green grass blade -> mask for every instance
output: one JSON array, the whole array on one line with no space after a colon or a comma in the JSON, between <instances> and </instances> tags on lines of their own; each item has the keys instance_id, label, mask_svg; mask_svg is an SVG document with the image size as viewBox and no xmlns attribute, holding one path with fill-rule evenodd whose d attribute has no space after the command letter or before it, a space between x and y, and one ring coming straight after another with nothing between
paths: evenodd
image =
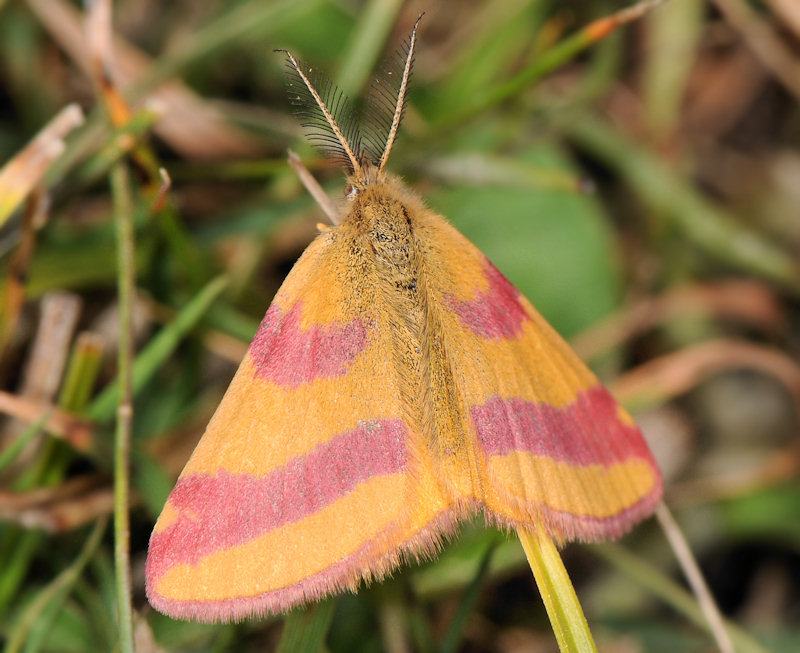
<instances>
[{"instance_id":1,"label":"green grass blade","mask_svg":"<svg viewBox=\"0 0 800 653\"><path fill-rule=\"evenodd\" d=\"M6 468L26 446L30 442L41 432L45 424L52 414L52 410L45 413L39 420L32 424L9 445L0 452L0 473Z\"/></svg>"},{"instance_id":2,"label":"green grass blade","mask_svg":"<svg viewBox=\"0 0 800 653\"><path fill-rule=\"evenodd\" d=\"M492 557L498 542L492 539L486 548L475 576L465 591L456 614L452 621L444 638L440 649L441 653L453 653L457 650L469 617L474 610L480 596L480 592L486 579Z\"/></svg>"},{"instance_id":3,"label":"green grass blade","mask_svg":"<svg viewBox=\"0 0 800 653\"><path fill-rule=\"evenodd\" d=\"M97 521L82 550L73 563L67 567L42 591L26 609L10 634L4 648L4 653L18 653L26 643L32 627L39 617L53 601L63 601L71 588L79 578L85 566L98 547L108 522L107 518L102 518Z\"/></svg>"},{"instance_id":4,"label":"green grass blade","mask_svg":"<svg viewBox=\"0 0 800 653\"><path fill-rule=\"evenodd\" d=\"M196 324L225 288L228 280L224 277L217 277L204 287L186 306L178 315L175 320L159 332L136 358L133 367L133 390L134 396L142 389L173 352L183 338ZM87 417L96 421L105 421L112 418L116 409L119 391L118 384L115 382L110 384L90 406Z\"/></svg>"},{"instance_id":5,"label":"green grass blade","mask_svg":"<svg viewBox=\"0 0 800 653\"><path fill-rule=\"evenodd\" d=\"M519 529L517 532L526 554L548 614L560 651L574 653L598 653L592 636L571 582L554 543L546 534L536 534Z\"/></svg>"},{"instance_id":6,"label":"green grass blade","mask_svg":"<svg viewBox=\"0 0 800 653\"><path fill-rule=\"evenodd\" d=\"M306 653L312 653L325 650L325 641L333 616L336 603L335 599L329 599L319 603L311 605L304 609L298 609L287 615L284 621L283 632L276 653L293 653L299 651Z\"/></svg>"},{"instance_id":7,"label":"green grass blade","mask_svg":"<svg viewBox=\"0 0 800 653\"><path fill-rule=\"evenodd\" d=\"M355 96L360 93L368 78L375 68L375 63L385 44L395 20L403 4L400 0L371 0L363 11L352 36L348 43L348 49L343 56L343 60L336 77L338 85L347 96Z\"/></svg>"}]
</instances>

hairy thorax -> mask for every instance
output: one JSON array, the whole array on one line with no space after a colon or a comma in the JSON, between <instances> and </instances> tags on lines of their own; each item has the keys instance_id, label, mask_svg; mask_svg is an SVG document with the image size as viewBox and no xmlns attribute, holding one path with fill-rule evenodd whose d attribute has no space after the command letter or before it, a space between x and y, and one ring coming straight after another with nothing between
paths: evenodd
<instances>
[{"instance_id":1,"label":"hairy thorax","mask_svg":"<svg viewBox=\"0 0 800 653\"><path fill-rule=\"evenodd\" d=\"M462 484L480 492L473 451L466 451L465 415L455 392L455 383L439 314L435 309L436 275L445 271L431 269L424 233L433 217L417 198L394 179L371 181L364 189L354 186L355 193L344 227L358 242L375 281L380 299L387 312L395 365L404 405L410 412L404 416L416 429L451 480L446 483Z\"/></svg>"},{"instance_id":2,"label":"hairy thorax","mask_svg":"<svg viewBox=\"0 0 800 653\"><path fill-rule=\"evenodd\" d=\"M420 207L410 205L394 182L380 180L371 183L363 189L355 188L355 193L346 222L362 245L366 256L372 260L377 281L391 305L400 302L405 308L424 301L419 275L424 274L424 265L415 232L414 214L420 212Z\"/></svg>"}]
</instances>

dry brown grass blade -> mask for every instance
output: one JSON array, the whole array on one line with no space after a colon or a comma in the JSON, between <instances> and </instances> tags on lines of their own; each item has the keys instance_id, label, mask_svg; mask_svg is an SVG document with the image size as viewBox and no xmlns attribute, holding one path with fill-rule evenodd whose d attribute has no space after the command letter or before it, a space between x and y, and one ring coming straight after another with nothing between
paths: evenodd
<instances>
[{"instance_id":1,"label":"dry brown grass blade","mask_svg":"<svg viewBox=\"0 0 800 653\"><path fill-rule=\"evenodd\" d=\"M299 156L294 151L288 150L288 161L306 189L326 215L332 224L336 225L340 223L341 217L341 211L339 211L331 199L303 163Z\"/></svg>"},{"instance_id":2,"label":"dry brown grass blade","mask_svg":"<svg viewBox=\"0 0 800 653\"><path fill-rule=\"evenodd\" d=\"M733 339L717 339L686 348L650 361L619 377L611 386L615 395L622 401L634 401L643 397L662 402L686 392L708 376L727 370L746 368L760 371L779 380L790 392L796 405L800 407L800 366L788 356L778 350L746 341Z\"/></svg>"},{"instance_id":3,"label":"dry brown grass blade","mask_svg":"<svg viewBox=\"0 0 800 653\"><path fill-rule=\"evenodd\" d=\"M146 97L163 108L163 114L154 127L155 132L184 157L198 159L222 157L238 157L252 155L258 152L253 139L225 121L223 116L212 104L203 100L178 80L162 83ZM47 30L84 73L91 75L91 62L87 52L81 13L62 0L27 0L28 5ZM151 63L151 58L118 36L113 41L113 54L118 85L123 90L144 75Z\"/></svg>"},{"instance_id":4,"label":"dry brown grass blade","mask_svg":"<svg viewBox=\"0 0 800 653\"><path fill-rule=\"evenodd\" d=\"M699 604L710 630L721 653L734 653L734 648L722 615L699 567L687 540L664 502L656 508L656 517L668 541Z\"/></svg>"},{"instance_id":5,"label":"dry brown grass blade","mask_svg":"<svg viewBox=\"0 0 800 653\"><path fill-rule=\"evenodd\" d=\"M218 330L207 329L203 337L203 341L208 350L232 363L238 365L246 354L250 343L248 343L228 334Z\"/></svg>"},{"instance_id":6,"label":"dry brown grass blade","mask_svg":"<svg viewBox=\"0 0 800 653\"><path fill-rule=\"evenodd\" d=\"M794 33L796 37L800 38L800 4L795 0L766 0L768 4L777 16L781 18L786 26Z\"/></svg>"},{"instance_id":7,"label":"dry brown grass blade","mask_svg":"<svg viewBox=\"0 0 800 653\"><path fill-rule=\"evenodd\" d=\"M160 646L156 640L149 623L146 619L140 618L135 621L134 642L134 648L137 653L168 653L167 649Z\"/></svg>"},{"instance_id":8,"label":"dry brown grass blade","mask_svg":"<svg viewBox=\"0 0 800 653\"><path fill-rule=\"evenodd\" d=\"M690 134L702 135L702 144L708 148L719 147L719 140L744 117L758 96L771 81L768 72L746 44L742 43L728 48L724 56L714 56L712 51L694 61L694 71L690 80L685 109L685 122Z\"/></svg>"},{"instance_id":9,"label":"dry brown grass blade","mask_svg":"<svg viewBox=\"0 0 800 653\"><path fill-rule=\"evenodd\" d=\"M119 75L116 71L113 49L112 13L110 0L94 0L88 4L84 22L84 26L88 55L90 74L97 95L105 109L110 124L116 128L123 128L135 115L128 102L120 90L116 82ZM130 154L131 161L136 164L144 177L150 180L154 187L159 182L159 165L155 154L146 142L138 139L132 134L121 133L117 138L119 146Z\"/></svg>"},{"instance_id":10,"label":"dry brown grass blade","mask_svg":"<svg viewBox=\"0 0 800 653\"><path fill-rule=\"evenodd\" d=\"M0 519L16 523L25 528L37 528L52 532L61 532L74 529L112 511L113 507L113 494L107 478L96 475L74 478L58 486L41 488L19 493L0 491Z\"/></svg>"},{"instance_id":11,"label":"dry brown grass blade","mask_svg":"<svg viewBox=\"0 0 800 653\"><path fill-rule=\"evenodd\" d=\"M6 414L27 425L33 424L51 411L51 416L43 426L43 430L54 436L61 438L78 450L90 450L93 434L93 427L90 423L66 412L59 410L52 405L28 399L0 390L0 414Z\"/></svg>"},{"instance_id":12,"label":"dry brown grass blade","mask_svg":"<svg viewBox=\"0 0 800 653\"><path fill-rule=\"evenodd\" d=\"M150 211L150 215L155 215L164 209L166 205L169 191L172 186L172 181L166 169L162 167L158 169L160 183L156 191L155 196L152 201Z\"/></svg>"},{"instance_id":13,"label":"dry brown grass blade","mask_svg":"<svg viewBox=\"0 0 800 653\"><path fill-rule=\"evenodd\" d=\"M62 292L46 294L42 299L40 318L34 339L22 371L22 377L18 393L19 399L41 406L50 406L60 387L74 333L80 313L82 303L79 297L69 293ZM38 437L27 444L16 460L16 465L25 465L35 454L43 439ZM17 421L10 421L2 435L2 442L7 442L19 436L26 425ZM43 416L40 411L35 418Z\"/></svg>"},{"instance_id":14,"label":"dry brown grass blade","mask_svg":"<svg viewBox=\"0 0 800 653\"><path fill-rule=\"evenodd\" d=\"M28 145L0 169L0 227L10 217L13 212L41 179L49 166L65 149L64 139L67 134L83 122L83 115L77 104L70 104L59 112L31 141Z\"/></svg>"},{"instance_id":15,"label":"dry brown grass blade","mask_svg":"<svg viewBox=\"0 0 800 653\"><path fill-rule=\"evenodd\" d=\"M24 369L22 383L19 394L23 397L36 401L50 402L56 394L60 386L69 353L70 347L82 306L82 300L75 294L64 292L54 292L44 296L41 301L41 312L37 332Z\"/></svg>"},{"instance_id":16,"label":"dry brown grass blade","mask_svg":"<svg viewBox=\"0 0 800 653\"><path fill-rule=\"evenodd\" d=\"M622 311L612 315L582 332L570 343L582 358L591 359L626 341L674 318L683 315L706 315L718 319L734 319L766 331L776 331L784 327L786 321L775 293L764 283L746 280L735 280L704 284L696 284L679 287L658 296L643 298Z\"/></svg>"}]
</instances>

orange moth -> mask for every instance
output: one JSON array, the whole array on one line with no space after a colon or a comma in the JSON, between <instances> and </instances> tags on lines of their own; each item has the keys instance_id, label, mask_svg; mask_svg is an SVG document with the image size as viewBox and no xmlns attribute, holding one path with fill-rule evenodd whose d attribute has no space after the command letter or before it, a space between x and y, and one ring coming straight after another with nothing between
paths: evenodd
<instances>
[{"instance_id":1,"label":"orange moth","mask_svg":"<svg viewBox=\"0 0 800 653\"><path fill-rule=\"evenodd\" d=\"M168 500L151 536L146 571L147 595L153 607L176 618L224 621L278 612L388 574L405 559L431 556L461 520L479 512L497 526L543 531L559 542L617 537L654 510L661 497L661 475L635 423L532 306L471 242L384 169L404 111L417 27L373 87L364 125L357 126L341 93L287 53L292 101L300 105L312 140L344 163L349 173L347 198L341 210L321 201L336 226L322 231L299 259L272 302L226 394Z\"/></svg>"}]
</instances>

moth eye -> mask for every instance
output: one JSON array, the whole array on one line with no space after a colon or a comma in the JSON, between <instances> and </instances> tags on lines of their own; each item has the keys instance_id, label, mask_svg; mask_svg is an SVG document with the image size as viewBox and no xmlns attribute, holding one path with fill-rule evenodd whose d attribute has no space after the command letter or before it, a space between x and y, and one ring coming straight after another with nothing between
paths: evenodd
<instances>
[{"instance_id":1,"label":"moth eye","mask_svg":"<svg viewBox=\"0 0 800 653\"><path fill-rule=\"evenodd\" d=\"M345 187L345 195L346 199L351 200L355 198L359 191L354 187L349 184Z\"/></svg>"}]
</instances>

